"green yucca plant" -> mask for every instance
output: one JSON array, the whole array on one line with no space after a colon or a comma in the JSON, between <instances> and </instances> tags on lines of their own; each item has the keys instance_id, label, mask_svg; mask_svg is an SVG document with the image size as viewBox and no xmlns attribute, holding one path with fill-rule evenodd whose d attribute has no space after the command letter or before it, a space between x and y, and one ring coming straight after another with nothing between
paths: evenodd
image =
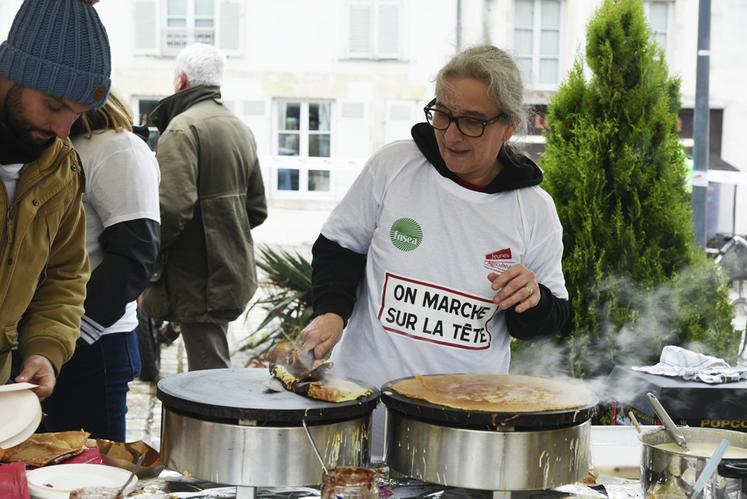
<instances>
[{"instance_id":1,"label":"green yucca plant","mask_svg":"<svg viewBox=\"0 0 747 499\"><path fill-rule=\"evenodd\" d=\"M247 316L258 307L265 311L265 316L255 330L247 337L239 348L239 351L253 350L254 354L250 361L264 358L280 341L289 341L299 343L298 335L310 321L313 312L312 307L311 282L312 269L311 263L297 252L291 253L282 249L275 249L269 246L262 246L258 248L257 266L266 274L262 282L263 291L262 296L252 303L247 312Z\"/></svg>"}]
</instances>

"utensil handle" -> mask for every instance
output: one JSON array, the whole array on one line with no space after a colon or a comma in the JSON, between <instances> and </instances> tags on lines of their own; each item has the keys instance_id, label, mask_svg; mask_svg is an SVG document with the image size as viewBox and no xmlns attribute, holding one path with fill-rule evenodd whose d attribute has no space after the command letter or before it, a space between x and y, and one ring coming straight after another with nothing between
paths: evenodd
<instances>
[{"instance_id":1,"label":"utensil handle","mask_svg":"<svg viewBox=\"0 0 747 499\"><path fill-rule=\"evenodd\" d=\"M672 435L675 439L677 444L684 448L686 445L686 441L684 436L663 407L656 396L652 393L648 392L647 396L652 407L665 427Z\"/></svg>"},{"instance_id":2,"label":"utensil handle","mask_svg":"<svg viewBox=\"0 0 747 499\"><path fill-rule=\"evenodd\" d=\"M707 481L716 470L725 452L729 445L729 440L723 439L720 444L720 445L706 463L701 474L696 481L693 487L691 499L695 499L705 486Z\"/></svg>"},{"instance_id":3,"label":"utensil handle","mask_svg":"<svg viewBox=\"0 0 747 499\"><path fill-rule=\"evenodd\" d=\"M118 497L123 496L125 490L132 480L136 476L136 472L139 468L143 461L145 457L145 453L142 453L137 459L129 476L127 480L121 487L115 496Z\"/></svg>"},{"instance_id":4,"label":"utensil handle","mask_svg":"<svg viewBox=\"0 0 747 499\"><path fill-rule=\"evenodd\" d=\"M313 438L310 432L306 423L305 419L302 419L302 425L306 434L308 438L314 453L318 459L322 467L325 474L328 474L328 469L325 464L323 459Z\"/></svg>"},{"instance_id":5,"label":"utensil handle","mask_svg":"<svg viewBox=\"0 0 747 499\"><path fill-rule=\"evenodd\" d=\"M635 415L632 411L629 411L629 416L634 425L635 428L639 434L643 432L638 421Z\"/></svg>"}]
</instances>

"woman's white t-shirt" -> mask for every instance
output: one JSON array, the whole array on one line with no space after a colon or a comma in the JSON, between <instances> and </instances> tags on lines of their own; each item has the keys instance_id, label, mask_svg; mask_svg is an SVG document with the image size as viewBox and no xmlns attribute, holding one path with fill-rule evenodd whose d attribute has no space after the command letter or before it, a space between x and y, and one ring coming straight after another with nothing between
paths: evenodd
<instances>
[{"instance_id":1,"label":"woman's white t-shirt","mask_svg":"<svg viewBox=\"0 0 747 499\"><path fill-rule=\"evenodd\" d=\"M160 171L154 154L142 139L130 132L108 130L102 133L96 133L89 139L82 135L73 141L74 147L80 156L85 174L85 189L83 200L86 216L87 240L86 244L92 272L101 262L104 256L98 239L105 228L121 222L146 218L160 223L159 194ZM127 305L125 314L114 324L103 331L101 335L135 330L137 325L136 304L135 300Z\"/></svg>"}]
</instances>

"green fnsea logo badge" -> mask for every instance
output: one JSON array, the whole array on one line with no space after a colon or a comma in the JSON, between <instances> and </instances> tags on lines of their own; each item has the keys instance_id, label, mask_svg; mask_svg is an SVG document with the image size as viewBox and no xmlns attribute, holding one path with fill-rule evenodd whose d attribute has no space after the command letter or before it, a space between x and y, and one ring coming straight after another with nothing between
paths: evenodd
<instances>
[{"instance_id":1,"label":"green fnsea logo badge","mask_svg":"<svg viewBox=\"0 0 747 499\"><path fill-rule=\"evenodd\" d=\"M414 219L408 218L400 218L393 223L390 232L390 239L395 247L402 251L411 251L417 248L422 243L423 233L421 227Z\"/></svg>"}]
</instances>

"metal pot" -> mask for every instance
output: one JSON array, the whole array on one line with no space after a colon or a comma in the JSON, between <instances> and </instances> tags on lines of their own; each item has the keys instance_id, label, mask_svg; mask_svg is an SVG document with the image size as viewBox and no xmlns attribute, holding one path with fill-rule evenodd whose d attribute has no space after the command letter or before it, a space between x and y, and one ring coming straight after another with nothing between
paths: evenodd
<instances>
[{"instance_id":1,"label":"metal pot","mask_svg":"<svg viewBox=\"0 0 747 499\"><path fill-rule=\"evenodd\" d=\"M641 467L641 487L645 497L677 496L690 497L694 485L709 458L689 455L656 447L661 444L673 442L672 438L664 427L643 433L640 437L643 447ZM707 483L703 491L703 499L741 499L746 497L744 481L747 476L747 460L724 459L715 474ZM730 441L730 447L737 447L747 449L747 433L717 429L680 427L689 445L706 443L716 446L724 439Z\"/></svg>"}]
</instances>

